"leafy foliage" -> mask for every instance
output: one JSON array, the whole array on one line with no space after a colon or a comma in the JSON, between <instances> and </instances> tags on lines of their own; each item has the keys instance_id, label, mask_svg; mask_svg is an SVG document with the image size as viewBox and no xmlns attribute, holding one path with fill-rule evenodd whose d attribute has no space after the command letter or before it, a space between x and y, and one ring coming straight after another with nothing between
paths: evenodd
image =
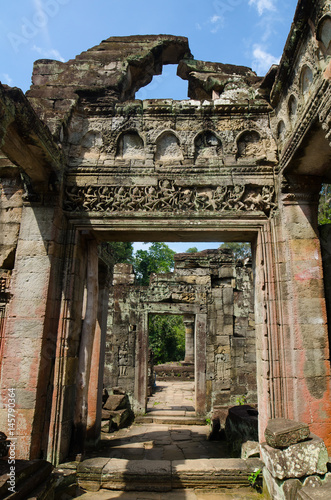
<instances>
[{"instance_id":1,"label":"leafy foliage","mask_svg":"<svg viewBox=\"0 0 331 500\"><path fill-rule=\"evenodd\" d=\"M198 251L197 247L190 247L192 248L188 248L185 253L194 253L198 252Z\"/></svg>"},{"instance_id":2,"label":"leafy foliage","mask_svg":"<svg viewBox=\"0 0 331 500\"><path fill-rule=\"evenodd\" d=\"M165 243L159 242L154 242L148 250L137 250L134 257L133 262L134 267L138 284L145 286L149 284L150 275L153 273L166 273L172 271L174 264L174 256L175 252L168 247Z\"/></svg>"},{"instance_id":3,"label":"leafy foliage","mask_svg":"<svg viewBox=\"0 0 331 500\"><path fill-rule=\"evenodd\" d=\"M184 359L185 355L185 328L182 316L168 315L156 315L149 315L149 344L154 353L154 360L155 364L160 364L172 361L179 361Z\"/></svg>"},{"instance_id":4,"label":"leafy foliage","mask_svg":"<svg viewBox=\"0 0 331 500\"><path fill-rule=\"evenodd\" d=\"M318 220L319 225L330 224L331 222L331 185L329 184L323 184L322 187L320 194Z\"/></svg>"},{"instance_id":5,"label":"leafy foliage","mask_svg":"<svg viewBox=\"0 0 331 500\"><path fill-rule=\"evenodd\" d=\"M133 244L130 242L110 242L108 243L107 243L109 251L110 251L114 260L114 264L119 263L132 263L133 257Z\"/></svg>"},{"instance_id":6,"label":"leafy foliage","mask_svg":"<svg viewBox=\"0 0 331 500\"><path fill-rule=\"evenodd\" d=\"M242 259L251 258L252 254L251 251L251 247L250 243L238 242L225 242L227 243L222 243L219 248L221 249L230 248L233 252L235 259Z\"/></svg>"}]
</instances>

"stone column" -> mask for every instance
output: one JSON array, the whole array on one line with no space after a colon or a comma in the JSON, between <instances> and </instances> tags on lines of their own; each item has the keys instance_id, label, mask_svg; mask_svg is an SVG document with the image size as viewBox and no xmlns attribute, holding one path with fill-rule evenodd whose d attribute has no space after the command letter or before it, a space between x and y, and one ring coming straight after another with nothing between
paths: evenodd
<instances>
[{"instance_id":1,"label":"stone column","mask_svg":"<svg viewBox=\"0 0 331 500\"><path fill-rule=\"evenodd\" d=\"M206 412L206 349L207 315L206 313L200 313L196 315L196 335L195 358L195 380L196 402L195 410L197 415L205 416Z\"/></svg>"},{"instance_id":2,"label":"stone column","mask_svg":"<svg viewBox=\"0 0 331 500\"><path fill-rule=\"evenodd\" d=\"M12 298L9 304L3 344L3 356L1 370L2 407L0 411L0 428L8 435L8 415L6 405L9 389L13 389L12 395L15 402L15 424L12 435L17 438L16 451L16 459L30 459L39 458L43 452L42 434L49 420L47 401L48 392L51 385L50 378L54 360L56 329L59 311L58 312L61 272L61 248L59 235L64 224L54 206L36 205L28 203L23 206L21 222L10 291Z\"/></svg>"},{"instance_id":3,"label":"stone column","mask_svg":"<svg viewBox=\"0 0 331 500\"><path fill-rule=\"evenodd\" d=\"M194 344L195 322L195 316L193 315L185 315L183 316L183 320L185 327L185 357L184 362L188 364L193 364L194 362Z\"/></svg>"},{"instance_id":4,"label":"stone column","mask_svg":"<svg viewBox=\"0 0 331 500\"><path fill-rule=\"evenodd\" d=\"M92 351L91 367L88 394L87 438L87 442L97 443L100 438L101 426L102 399L105 353L105 349L107 325L109 289L107 276L109 271L105 268L102 274L99 271L99 287L98 312L95 332Z\"/></svg>"},{"instance_id":5,"label":"stone column","mask_svg":"<svg viewBox=\"0 0 331 500\"><path fill-rule=\"evenodd\" d=\"M331 392L328 336L321 253L317 223L317 214L319 183L314 186L314 177L297 176L299 177L288 177L283 185L280 203L280 211L276 226L277 256L279 271L279 280L280 300L279 304L281 329L279 354L282 362L282 371L283 393L286 398L286 405L283 410L285 417L308 423L312 432L323 438L330 450L331 444L330 428L331 424Z\"/></svg>"},{"instance_id":6,"label":"stone column","mask_svg":"<svg viewBox=\"0 0 331 500\"><path fill-rule=\"evenodd\" d=\"M91 367L92 352L97 319L98 305L98 259L97 242L94 240L87 240L87 281L86 290L87 288L86 310L82 328L80 343L78 362L78 366L74 423L75 430L74 435L74 448L76 453L80 454L84 452L87 425L88 405L88 392Z\"/></svg>"}]
</instances>

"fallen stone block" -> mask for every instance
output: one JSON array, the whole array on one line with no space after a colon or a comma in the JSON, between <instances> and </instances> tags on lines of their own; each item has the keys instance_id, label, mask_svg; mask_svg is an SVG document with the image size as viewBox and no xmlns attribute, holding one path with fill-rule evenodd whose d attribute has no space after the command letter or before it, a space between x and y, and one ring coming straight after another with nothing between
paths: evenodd
<instances>
[{"instance_id":1,"label":"fallen stone block","mask_svg":"<svg viewBox=\"0 0 331 500\"><path fill-rule=\"evenodd\" d=\"M109 395L107 400L103 408L105 410L115 411L130 407L129 406L129 403L127 395L118 395L112 394L114 395Z\"/></svg>"},{"instance_id":2,"label":"fallen stone block","mask_svg":"<svg viewBox=\"0 0 331 500\"><path fill-rule=\"evenodd\" d=\"M310 433L309 427L306 423L301 423L286 419L280 418L275 419L269 419L267 427L265 431L265 438L268 445L274 448L284 448L297 443L301 442L305 440L309 437Z\"/></svg>"},{"instance_id":3,"label":"fallen stone block","mask_svg":"<svg viewBox=\"0 0 331 500\"><path fill-rule=\"evenodd\" d=\"M325 474L327 471L328 453L325 445L322 439L310 433L310 438L306 441L292 445L282 450L270 447L267 443L260 444L261 450L261 457L267 468L274 478L280 479L291 478L300 478L306 476L317 474Z\"/></svg>"},{"instance_id":4,"label":"fallen stone block","mask_svg":"<svg viewBox=\"0 0 331 500\"><path fill-rule=\"evenodd\" d=\"M109 432L112 432L113 430L117 430L127 426L131 424L132 418L132 413L131 411L127 409L122 409L124 410L121 410L110 412L109 423Z\"/></svg>"},{"instance_id":5,"label":"fallen stone block","mask_svg":"<svg viewBox=\"0 0 331 500\"><path fill-rule=\"evenodd\" d=\"M241 457L242 459L246 459L252 457L259 457L260 455L260 446L258 442L256 441L247 441L242 444L241 451Z\"/></svg>"}]
</instances>

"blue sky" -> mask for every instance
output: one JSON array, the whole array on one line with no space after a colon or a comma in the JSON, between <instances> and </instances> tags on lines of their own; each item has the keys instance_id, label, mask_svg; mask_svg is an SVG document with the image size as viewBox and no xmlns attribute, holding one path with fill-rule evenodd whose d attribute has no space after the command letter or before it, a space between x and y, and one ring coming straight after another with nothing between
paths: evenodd
<instances>
[{"instance_id":1,"label":"blue sky","mask_svg":"<svg viewBox=\"0 0 331 500\"><path fill-rule=\"evenodd\" d=\"M170 34L188 37L191 51L196 59L241 65L251 67L259 75L263 76L272 64L279 61L293 18L296 6L296 0L145 0L15 0L6 3L1 10L0 19L0 81L5 84L19 87L25 92L30 87L33 62L38 59L45 58L66 61L111 36L120 36L138 34ZM187 83L174 75L177 67L165 66L162 75L154 78L150 85L140 90L136 97L141 99L152 98L166 98L183 99L187 98ZM217 248L218 243L198 244L184 244L169 245L176 251L183 251L191 246Z\"/></svg>"}]
</instances>

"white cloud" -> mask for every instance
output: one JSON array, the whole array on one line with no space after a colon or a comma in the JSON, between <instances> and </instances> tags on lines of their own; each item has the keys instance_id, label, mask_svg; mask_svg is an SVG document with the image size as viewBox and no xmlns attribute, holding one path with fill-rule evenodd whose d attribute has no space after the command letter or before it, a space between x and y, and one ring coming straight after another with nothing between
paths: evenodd
<instances>
[{"instance_id":1,"label":"white cloud","mask_svg":"<svg viewBox=\"0 0 331 500\"><path fill-rule=\"evenodd\" d=\"M253 49L253 56L252 69L259 75L264 75L269 69L273 64L278 64L280 60L280 57L276 57L264 51L260 45L256 44Z\"/></svg>"},{"instance_id":2,"label":"white cloud","mask_svg":"<svg viewBox=\"0 0 331 500\"><path fill-rule=\"evenodd\" d=\"M58 60L62 62L65 62L65 60L61 55L58 50L54 49L45 49L35 45L33 45L31 49L41 55L43 58L52 59Z\"/></svg>"},{"instance_id":3,"label":"white cloud","mask_svg":"<svg viewBox=\"0 0 331 500\"><path fill-rule=\"evenodd\" d=\"M215 15L211 17L210 20L211 23L214 24L221 20L222 19L221 16Z\"/></svg>"},{"instance_id":4,"label":"white cloud","mask_svg":"<svg viewBox=\"0 0 331 500\"><path fill-rule=\"evenodd\" d=\"M214 14L213 16L209 18L207 22L203 24L211 25L211 27L210 32L214 34L218 32L219 29L223 26L224 22L224 17L219 15Z\"/></svg>"},{"instance_id":5,"label":"white cloud","mask_svg":"<svg viewBox=\"0 0 331 500\"><path fill-rule=\"evenodd\" d=\"M1 76L2 83L7 85L11 86L11 85L13 81L11 77L6 73L2 73Z\"/></svg>"},{"instance_id":6,"label":"white cloud","mask_svg":"<svg viewBox=\"0 0 331 500\"><path fill-rule=\"evenodd\" d=\"M276 0L249 0L249 5L253 5L257 8L259 15L262 15L264 11L275 11L276 9L274 2Z\"/></svg>"}]
</instances>

